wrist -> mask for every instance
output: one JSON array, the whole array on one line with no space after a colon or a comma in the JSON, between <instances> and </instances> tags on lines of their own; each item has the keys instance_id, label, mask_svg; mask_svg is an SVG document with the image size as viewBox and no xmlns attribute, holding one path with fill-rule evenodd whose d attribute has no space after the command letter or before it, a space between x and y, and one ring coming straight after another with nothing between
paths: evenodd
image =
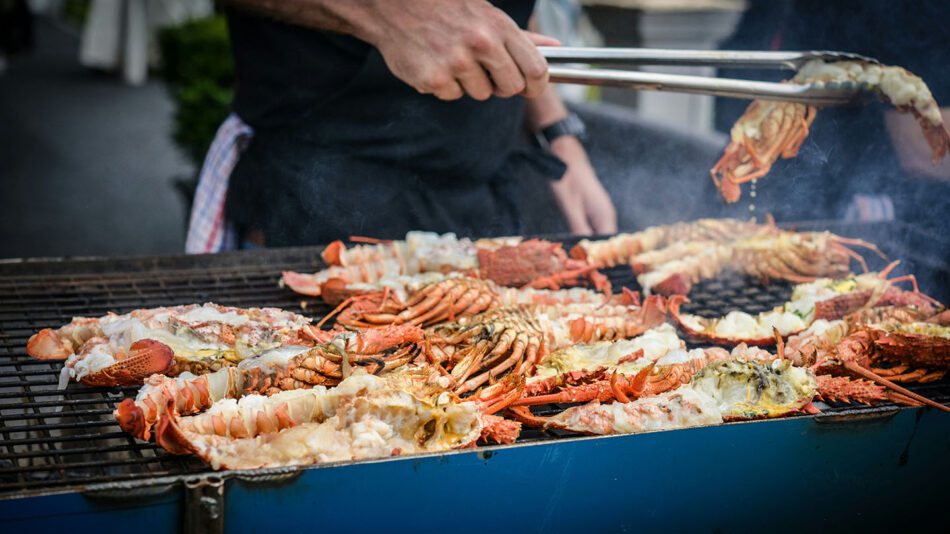
<instances>
[{"instance_id":1,"label":"wrist","mask_svg":"<svg viewBox=\"0 0 950 534\"><path fill-rule=\"evenodd\" d=\"M566 117L538 130L534 132L537 143L542 148L548 149L558 140L564 138L573 138L577 143L584 138L586 131L583 121L574 113L569 113Z\"/></svg>"},{"instance_id":2,"label":"wrist","mask_svg":"<svg viewBox=\"0 0 950 534\"><path fill-rule=\"evenodd\" d=\"M584 148L579 138L572 135L564 135L555 139L549 143L549 150L554 153L559 153L567 151L572 151L579 148Z\"/></svg>"},{"instance_id":3,"label":"wrist","mask_svg":"<svg viewBox=\"0 0 950 534\"><path fill-rule=\"evenodd\" d=\"M385 20L380 11L381 5L374 0L354 0L343 2L328 2L328 7L333 10L334 14L344 26L344 32L370 44L378 48L380 38L385 32L380 21Z\"/></svg>"},{"instance_id":4,"label":"wrist","mask_svg":"<svg viewBox=\"0 0 950 534\"><path fill-rule=\"evenodd\" d=\"M556 123L564 120L568 118L569 112L565 109L553 112L543 115L535 116L531 122L530 128L532 132L538 132Z\"/></svg>"}]
</instances>

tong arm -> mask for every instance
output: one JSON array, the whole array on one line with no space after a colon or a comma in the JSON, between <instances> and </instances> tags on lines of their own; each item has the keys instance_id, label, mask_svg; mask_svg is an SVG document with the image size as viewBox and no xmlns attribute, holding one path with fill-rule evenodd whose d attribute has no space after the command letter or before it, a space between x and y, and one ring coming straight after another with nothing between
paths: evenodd
<instances>
[{"instance_id":1,"label":"tong arm","mask_svg":"<svg viewBox=\"0 0 950 534\"><path fill-rule=\"evenodd\" d=\"M829 62L845 60L857 60L879 64L877 60L856 54L830 51L735 51L626 48L566 47L537 47L549 63L581 63L647 65L708 66L724 68L752 68L797 70L809 61L819 59Z\"/></svg>"},{"instance_id":2,"label":"tong arm","mask_svg":"<svg viewBox=\"0 0 950 534\"><path fill-rule=\"evenodd\" d=\"M776 100L802 103L810 105L841 105L851 103L860 95L861 87L851 82L839 82L796 84L767 82L635 71L549 66L549 80L554 82L616 87L631 89L680 92L739 98Z\"/></svg>"}]
</instances>

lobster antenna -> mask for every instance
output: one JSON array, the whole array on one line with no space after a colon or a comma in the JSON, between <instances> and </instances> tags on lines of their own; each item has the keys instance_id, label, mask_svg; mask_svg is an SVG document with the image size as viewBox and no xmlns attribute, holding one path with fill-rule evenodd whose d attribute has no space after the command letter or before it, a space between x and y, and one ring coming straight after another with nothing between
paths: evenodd
<instances>
[{"instance_id":1,"label":"lobster antenna","mask_svg":"<svg viewBox=\"0 0 950 534\"><path fill-rule=\"evenodd\" d=\"M381 239L362 236L350 236L349 239L352 242L371 244L390 244L395 241L391 239Z\"/></svg>"},{"instance_id":2,"label":"lobster antenna","mask_svg":"<svg viewBox=\"0 0 950 534\"><path fill-rule=\"evenodd\" d=\"M858 246L869 249L875 252L881 258L886 261L887 257L877 246L872 243L860 239L852 238L847 238L839 236L835 236L836 240L842 243L851 245Z\"/></svg>"},{"instance_id":3,"label":"lobster antenna","mask_svg":"<svg viewBox=\"0 0 950 534\"><path fill-rule=\"evenodd\" d=\"M892 262L879 273L879 278L886 279L890 272L900 264L901 260L896 260Z\"/></svg>"}]
</instances>

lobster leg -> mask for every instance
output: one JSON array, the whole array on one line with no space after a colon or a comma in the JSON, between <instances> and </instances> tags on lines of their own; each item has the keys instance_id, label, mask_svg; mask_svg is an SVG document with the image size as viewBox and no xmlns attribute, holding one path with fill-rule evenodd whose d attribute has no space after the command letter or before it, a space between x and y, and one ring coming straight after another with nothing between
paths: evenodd
<instances>
[{"instance_id":1,"label":"lobster leg","mask_svg":"<svg viewBox=\"0 0 950 534\"><path fill-rule=\"evenodd\" d=\"M533 415L526 406L510 406L507 411L507 412L511 414L513 418L525 425L532 427L543 427L548 422L547 418L540 417Z\"/></svg>"},{"instance_id":2,"label":"lobster leg","mask_svg":"<svg viewBox=\"0 0 950 534\"><path fill-rule=\"evenodd\" d=\"M950 408L920 395L900 386L895 383L880 376L862 367L854 361L844 361L843 363L846 369L862 377L882 385L900 394L927 405L949 413L950 413Z\"/></svg>"}]
</instances>

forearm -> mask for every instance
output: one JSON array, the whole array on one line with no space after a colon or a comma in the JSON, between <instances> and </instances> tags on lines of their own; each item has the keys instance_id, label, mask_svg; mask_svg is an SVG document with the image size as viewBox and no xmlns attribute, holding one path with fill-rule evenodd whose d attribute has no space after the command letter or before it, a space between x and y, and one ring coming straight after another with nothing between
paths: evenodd
<instances>
[{"instance_id":1,"label":"forearm","mask_svg":"<svg viewBox=\"0 0 950 534\"><path fill-rule=\"evenodd\" d=\"M526 101L525 114L525 127L530 131L537 131L567 117L568 111L552 83L548 84L541 94L534 98ZM540 33L540 29L538 25L536 16L532 16L528 24L529 31Z\"/></svg>"},{"instance_id":2,"label":"forearm","mask_svg":"<svg viewBox=\"0 0 950 534\"><path fill-rule=\"evenodd\" d=\"M316 29L351 35L369 42L375 32L374 18L372 14L373 0L223 0L228 4L259 13L285 22Z\"/></svg>"},{"instance_id":3,"label":"forearm","mask_svg":"<svg viewBox=\"0 0 950 534\"><path fill-rule=\"evenodd\" d=\"M525 113L525 126L530 131L537 131L567 117L568 112L563 102L557 92L553 84L548 84L542 93L537 97L526 101Z\"/></svg>"}]
</instances>

